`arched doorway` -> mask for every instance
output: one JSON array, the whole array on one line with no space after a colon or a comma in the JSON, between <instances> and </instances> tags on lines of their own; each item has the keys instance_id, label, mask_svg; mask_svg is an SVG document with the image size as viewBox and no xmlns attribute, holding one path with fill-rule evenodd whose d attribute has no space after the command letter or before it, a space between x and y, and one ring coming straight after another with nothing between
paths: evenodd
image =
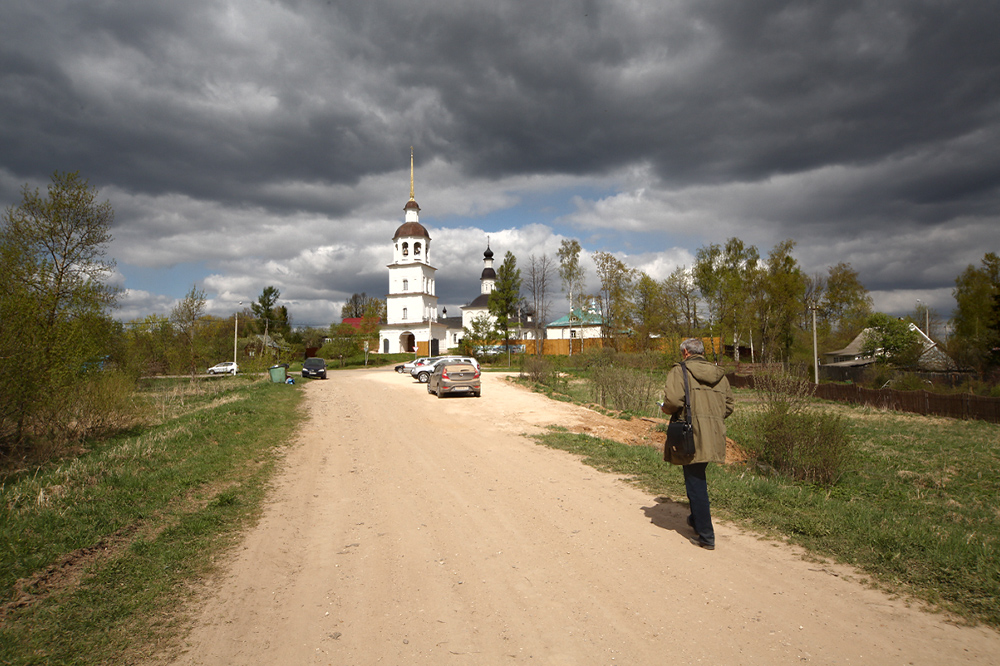
<instances>
[{"instance_id":1,"label":"arched doorway","mask_svg":"<svg viewBox=\"0 0 1000 666\"><path fill-rule=\"evenodd\" d=\"M400 351L411 353L415 351L415 336L411 333L402 333L400 337Z\"/></svg>"}]
</instances>

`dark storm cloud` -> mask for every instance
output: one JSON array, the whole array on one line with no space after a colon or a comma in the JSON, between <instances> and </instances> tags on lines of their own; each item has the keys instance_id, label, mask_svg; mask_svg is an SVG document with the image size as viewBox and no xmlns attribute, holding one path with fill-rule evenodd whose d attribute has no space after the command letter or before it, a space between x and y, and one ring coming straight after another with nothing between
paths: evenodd
<instances>
[{"instance_id":1,"label":"dark storm cloud","mask_svg":"<svg viewBox=\"0 0 1000 666\"><path fill-rule=\"evenodd\" d=\"M401 217L408 146L416 146L420 186L448 195L429 203L426 220L457 220L456 225L514 204L529 189L544 193L585 184L602 193L557 220L562 234L587 233L599 251L627 230L648 235L627 241L646 250L657 243L678 262L700 244L741 236L765 250L783 238L794 238L807 270L851 260L871 289L944 289L962 267L996 245L1000 195L1000 42L993 34L1000 23L1000 4L994 2L855 0L796 3L771 0L691 0L674 2L375 0L357 3L305 0L75 2L68 0L7 0L0 28L0 198L12 204L18 182L44 183L53 170L78 170L116 201L120 257L138 266L168 266L214 258L212 287L236 300L263 280L283 281L283 293L306 302L385 290L385 244ZM480 258L455 287L444 276L467 258L441 254L441 293L459 299ZM481 230L433 230L442 247L463 250L453 238L482 236Z\"/></svg>"},{"instance_id":2,"label":"dark storm cloud","mask_svg":"<svg viewBox=\"0 0 1000 666\"><path fill-rule=\"evenodd\" d=\"M99 179L127 184L139 191L183 191L199 196L252 200L267 205L291 205L276 195L261 195L257 185L276 179L348 183L399 164L400 147L419 139L424 153L439 153L477 175L600 172L648 159L668 183L751 180L838 163L866 163L962 136L997 118L1000 44L990 33L1000 22L1000 7L994 3L860 2L791 3L770 1L663 3L656 9L624 3L580 1L460 3L372 2L361 3L291 2L281 6L261 2L241 18L217 3L68 3L57 16L26 8L14 12L43 25L43 38L6 39L3 51L5 126L1 146L22 160L7 166L37 176L50 172L53 152ZM101 80L86 77L73 66L81 54L88 67L108 67Z\"/></svg>"}]
</instances>

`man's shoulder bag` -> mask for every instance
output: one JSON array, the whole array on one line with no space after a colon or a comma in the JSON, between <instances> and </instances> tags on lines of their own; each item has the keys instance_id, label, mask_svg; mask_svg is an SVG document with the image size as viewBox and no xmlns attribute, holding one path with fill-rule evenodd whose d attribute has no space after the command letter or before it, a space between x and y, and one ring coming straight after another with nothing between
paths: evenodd
<instances>
[{"instance_id":1,"label":"man's shoulder bag","mask_svg":"<svg viewBox=\"0 0 1000 666\"><path fill-rule=\"evenodd\" d=\"M689 464L693 460L695 453L694 430L692 422L692 417L687 369L685 363L681 361L680 365L683 377L685 393L684 406L684 421L671 421L667 427L664 455L664 460L677 465Z\"/></svg>"}]
</instances>

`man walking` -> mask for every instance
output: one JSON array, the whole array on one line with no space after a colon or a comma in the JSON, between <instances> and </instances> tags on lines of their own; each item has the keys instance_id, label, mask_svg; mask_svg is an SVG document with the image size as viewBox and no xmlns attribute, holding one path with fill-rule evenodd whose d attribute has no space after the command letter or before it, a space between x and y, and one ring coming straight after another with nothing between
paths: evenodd
<instances>
[{"instance_id":1,"label":"man walking","mask_svg":"<svg viewBox=\"0 0 1000 666\"><path fill-rule=\"evenodd\" d=\"M701 339L690 338L683 341L680 346L682 362L674 365L667 377L662 412L672 415L671 421L684 419L685 388L684 383L684 366L687 370L695 445L694 456L681 462L690 509L687 521L699 536L691 542L706 549L715 550L715 534L711 519L706 473L707 463L712 462L725 463L726 443L724 419L733 412L734 397L724 371L704 358L704 345Z\"/></svg>"}]
</instances>

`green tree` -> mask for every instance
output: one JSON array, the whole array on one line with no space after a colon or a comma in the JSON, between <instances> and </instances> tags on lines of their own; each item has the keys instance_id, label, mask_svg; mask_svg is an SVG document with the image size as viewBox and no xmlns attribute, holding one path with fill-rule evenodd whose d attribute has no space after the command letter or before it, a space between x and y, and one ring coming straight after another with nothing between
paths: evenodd
<instances>
[{"instance_id":1,"label":"green tree","mask_svg":"<svg viewBox=\"0 0 1000 666\"><path fill-rule=\"evenodd\" d=\"M155 375L166 374L170 368L170 351L173 344L173 329L168 318L161 315L149 315L144 318L130 321L126 323L126 356L140 375Z\"/></svg>"},{"instance_id":2,"label":"green tree","mask_svg":"<svg viewBox=\"0 0 1000 666\"><path fill-rule=\"evenodd\" d=\"M115 216L109 202L98 203L97 192L77 173L53 173L46 195L24 186L20 205L4 210L0 232L0 275L4 287L0 296L0 393L0 436L5 442L22 443L31 426L55 427L69 418L70 410L62 408L79 393L76 389L84 379L80 370L109 355L114 329L107 312L116 305L119 290L108 283L115 264L106 257L106 246L113 240L109 229Z\"/></svg>"},{"instance_id":3,"label":"green tree","mask_svg":"<svg viewBox=\"0 0 1000 666\"><path fill-rule=\"evenodd\" d=\"M497 344L501 337L494 325L494 319L485 312L470 320L470 326L463 329L463 338L460 344L460 349L463 354L479 357L483 355L485 350Z\"/></svg>"},{"instance_id":4,"label":"green tree","mask_svg":"<svg viewBox=\"0 0 1000 666\"><path fill-rule=\"evenodd\" d=\"M914 364L919 357L922 350L919 335L910 328L911 324L905 321L877 311L868 318L863 340L862 351L866 356L874 357L883 362L901 366L909 366Z\"/></svg>"},{"instance_id":5,"label":"green tree","mask_svg":"<svg viewBox=\"0 0 1000 666\"><path fill-rule=\"evenodd\" d=\"M609 342L616 351L622 351L624 347L624 340L633 332L635 304L633 300L633 291L637 276L636 271L608 252L598 252L594 256L597 271L601 286L598 297L602 320L602 337Z\"/></svg>"},{"instance_id":6,"label":"green tree","mask_svg":"<svg viewBox=\"0 0 1000 666\"><path fill-rule=\"evenodd\" d=\"M732 333L735 360L739 361L739 340L742 332L751 332L753 325L752 310L744 306L750 300L752 287L759 282L757 274L759 270L759 254L755 246L746 246L743 241L735 237L729 239L724 246L712 244L697 251L694 272L695 283L709 305L714 325L712 332L724 338L726 333Z\"/></svg>"},{"instance_id":7,"label":"green tree","mask_svg":"<svg viewBox=\"0 0 1000 666\"><path fill-rule=\"evenodd\" d=\"M766 361L787 360L795 339L795 325L803 308L803 296L807 287L807 279L791 252L795 245L794 241L788 239L781 242L772 249L766 262L758 274L759 282L753 300L761 344L761 358Z\"/></svg>"},{"instance_id":8,"label":"green tree","mask_svg":"<svg viewBox=\"0 0 1000 666\"><path fill-rule=\"evenodd\" d=\"M193 285L191 290L185 296L171 311L170 319L176 330L183 350L184 365L193 377L200 359L197 349L199 321L204 314L206 307L206 293Z\"/></svg>"},{"instance_id":9,"label":"green tree","mask_svg":"<svg viewBox=\"0 0 1000 666\"><path fill-rule=\"evenodd\" d=\"M638 272L635 284L635 322L637 347L642 351L650 348L654 337L665 333L668 329L672 314L665 281L661 283L652 278L644 272Z\"/></svg>"},{"instance_id":10,"label":"green tree","mask_svg":"<svg viewBox=\"0 0 1000 666\"><path fill-rule=\"evenodd\" d=\"M523 302L521 296L522 277L517 265L515 256L508 250L503 261L496 272L496 278L493 289L489 296L488 307L490 314L495 318L495 327L505 345L511 345L511 337L510 324L511 318L517 316L519 308L523 308Z\"/></svg>"},{"instance_id":11,"label":"green tree","mask_svg":"<svg viewBox=\"0 0 1000 666\"><path fill-rule=\"evenodd\" d=\"M825 282L825 288L819 302L819 311L820 321L829 337L828 344L841 345L850 341L864 326L866 321L871 314L873 302L868 291L861 282L858 274L849 263L842 262L829 268L829 274Z\"/></svg>"},{"instance_id":12,"label":"green tree","mask_svg":"<svg viewBox=\"0 0 1000 666\"><path fill-rule=\"evenodd\" d=\"M361 352L361 342L363 338L354 327L347 323L342 322L330 325L329 334L329 339L319 351L319 355L324 358L337 359L344 365L344 360Z\"/></svg>"},{"instance_id":13,"label":"green tree","mask_svg":"<svg viewBox=\"0 0 1000 666\"><path fill-rule=\"evenodd\" d=\"M290 330L290 320L287 310L284 306L278 306L277 302L280 297L280 292L275 286L268 286L263 289L257 301L249 306L256 319L257 332L266 336L274 336L286 333Z\"/></svg>"},{"instance_id":14,"label":"green tree","mask_svg":"<svg viewBox=\"0 0 1000 666\"><path fill-rule=\"evenodd\" d=\"M574 239L563 239L557 254L559 261L558 271L562 281L563 291L567 294L569 309L572 310L581 306L585 299L584 291L585 277L585 271L580 262L581 247L578 241Z\"/></svg>"},{"instance_id":15,"label":"green tree","mask_svg":"<svg viewBox=\"0 0 1000 666\"><path fill-rule=\"evenodd\" d=\"M970 264L957 278L953 294L957 305L952 319L952 335L949 341L949 350L960 365L973 368L981 372L989 367L1000 364L1000 359L993 350L1000 346L1000 256L993 252L988 252L984 256L979 267Z\"/></svg>"}]
</instances>

